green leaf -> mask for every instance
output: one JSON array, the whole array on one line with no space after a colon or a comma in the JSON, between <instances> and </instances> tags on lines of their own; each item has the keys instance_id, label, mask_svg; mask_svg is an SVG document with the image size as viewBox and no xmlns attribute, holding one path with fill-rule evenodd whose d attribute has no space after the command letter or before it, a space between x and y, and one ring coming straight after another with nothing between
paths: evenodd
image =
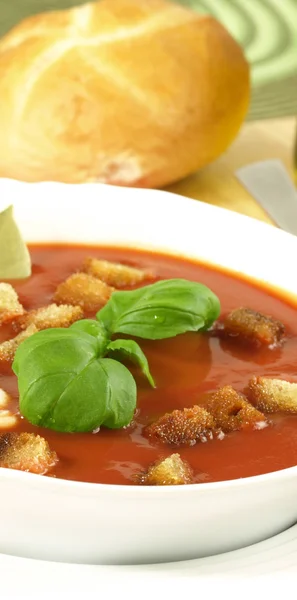
<instances>
[{"instance_id":1,"label":"green leaf","mask_svg":"<svg viewBox=\"0 0 297 600\"><path fill-rule=\"evenodd\" d=\"M13 207L11 206L0 213L0 279L21 279L30 276L31 272L31 262L29 253L25 243L22 238L13 216Z\"/></svg>"},{"instance_id":2,"label":"green leaf","mask_svg":"<svg viewBox=\"0 0 297 600\"><path fill-rule=\"evenodd\" d=\"M136 408L137 396L137 390L135 381L131 373L125 366L118 362L109 358L100 359L100 363L106 375L107 397L107 408L103 424L107 427L112 429L124 427L130 423L133 417Z\"/></svg>"},{"instance_id":3,"label":"green leaf","mask_svg":"<svg viewBox=\"0 0 297 600\"><path fill-rule=\"evenodd\" d=\"M111 342L107 347L107 352L113 356L120 359L126 359L130 360L140 368L143 374L148 380L152 387L156 387L154 380L151 374L149 369L149 365L147 359L145 355L138 344L133 340L118 339Z\"/></svg>"},{"instance_id":4,"label":"green leaf","mask_svg":"<svg viewBox=\"0 0 297 600\"><path fill-rule=\"evenodd\" d=\"M92 431L102 425L111 428L119 428L131 423L136 405L136 385L133 377L127 368L112 359L101 358L101 341L92 335L76 328L62 329L57 328L38 332L23 342L16 352L13 369L18 378L20 401L20 412L32 424L63 432L81 432Z\"/></svg>"},{"instance_id":5,"label":"green leaf","mask_svg":"<svg viewBox=\"0 0 297 600\"><path fill-rule=\"evenodd\" d=\"M70 329L78 332L79 335L82 332L92 336L97 339L98 347L98 351L100 356L104 356L106 349L109 342L109 336L107 331L104 326L101 322L90 319L82 319L77 321L70 326Z\"/></svg>"},{"instance_id":6,"label":"green leaf","mask_svg":"<svg viewBox=\"0 0 297 600\"><path fill-rule=\"evenodd\" d=\"M108 302L97 314L97 318L111 334L122 333L148 339L160 339L169 338L188 331L196 331L206 329L216 320L220 312L220 303L217 297L212 291L202 284L181 279L171 279L162 281L131 291L114 292Z\"/></svg>"}]
</instances>

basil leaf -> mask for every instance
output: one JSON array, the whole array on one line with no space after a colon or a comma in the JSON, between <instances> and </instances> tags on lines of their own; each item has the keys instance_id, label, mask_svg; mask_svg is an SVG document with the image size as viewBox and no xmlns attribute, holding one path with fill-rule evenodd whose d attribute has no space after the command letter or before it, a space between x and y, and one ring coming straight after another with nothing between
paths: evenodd
<instances>
[{"instance_id":1,"label":"basil leaf","mask_svg":"<svg viewBox=\"0 0 297 600\"><path fill-rule=\"evenodd\" d=\"M126 359L130 360L140 368L143 374L148 380L152 387L156 387L154 380L151 374L149 369L149 365L147 359L145 355L138 344L133 340L117 339L119 340L112 341L107 347L107 352L113 356L120 359Z\"/></svg>"},{"instance_id":2,"label":"basil leaf","mask_svg":"<svg viewBox=\"0 0 297 600\"><path fill-rule=\"evenodd\" d=\"M103 425L110 428L119 428L131 423L136 405L136 385L133 377L126 367L114 360L101 358L101 343L97 338L77 328L61 329L57 328L38 332L23 342L18 348L13 365L13 369L18 378L21 414L33 424L64 432L80 432L91 431Z\"/></svg>"},{"instance_id":3,"label":"basil leaf","mask_svg":"<svg viewBox=\"0 0 297 600\"><path fill-rule=\"evenodd\" d=\"M19 279L28 277L31 273L31 261L29 253L25 243L23 240L13 216L13 207L11 206L0 213L0 279Z\"/></svg>"},{"instance_id":4,"label":"basil leaf","mask_svg":"<svg viewBox=\"0 0 297 600\"><path fill-rule=\"evenodd\" d=\"M162 281L131 291L124 291L114 292L108 302L97 314L97 319L102 322L110 333L123 333L147 339L162 339L172 337L187 331L196 331L208 328L220 314L220 303L217 297L212 291L202 284L181 279L171 279Z\"/></svg>"},{"instance_id":5,"label":"basil leaf","mask_svg":"<svg viewBox=\"0 0 297 600\"><path fill-rule=\"evenodd\" d=\"M81 331L82 332L93 336L97 339L98 345L98 351L100 356L104 356L109 340L108 334L104 326L101 322L90 319L82 319L72 324L69 329L76 330L79 335Z\"/></svg>"},{"instance_id":6,"label":"basil leaf","mask_svg":"<svg viewBox=\"0 0 297 600\"><path fill-rule=\"evenodd\" d=\"M106 412L104 420L102 424L111 429L120 428L130 424L135 412L137 399L137 390L135 381L129 370L122 364L110 358L104 358L99 361L102 368L105 371L107 392L106 393Z\"/></svg>"},{"instance_id":7,"label":"basil leaf","mask_svg":"<svg viewBox=\"0 0 297 600\"><path fill-rule=\"evenodd\" d=\"M99 339L107 339L107 333L105 328L103 324L93 319L82 319L73 323L69 328L84 332Z\"/></svg>"}]
</instances>

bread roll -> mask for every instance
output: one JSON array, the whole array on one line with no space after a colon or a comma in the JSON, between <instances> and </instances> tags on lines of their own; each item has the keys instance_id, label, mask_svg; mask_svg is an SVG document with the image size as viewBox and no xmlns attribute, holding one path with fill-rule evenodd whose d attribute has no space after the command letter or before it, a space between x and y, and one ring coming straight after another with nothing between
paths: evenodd
<instances>
[{"instance_id":1,"label":"bread roll","mask_svg":"<svg viewBox=\"0 0 297 600\"><path fill-rule=\"evenodd\" d=\"M26 19L3 38L0 44L0 176L29 181L52 180L64 182L103 182L118 185L145 187L163 186L187 175L215 159L233 140L247 111L249 92L249 70L241 49L222 26L210 16L204 16L164 0L103 0L68 10L42 14Z\"/></svg>"}]
</instances>

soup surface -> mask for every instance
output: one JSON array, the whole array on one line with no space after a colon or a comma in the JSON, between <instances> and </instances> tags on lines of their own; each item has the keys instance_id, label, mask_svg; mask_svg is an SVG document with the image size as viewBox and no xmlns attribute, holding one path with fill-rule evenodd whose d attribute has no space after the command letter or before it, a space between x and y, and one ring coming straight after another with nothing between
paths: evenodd
<instances>
[{"instance_id":1,"label":"soup surface","mask_svg":"<svg viewBox=\"0 0 297 600\"><path fill-rule=\"evenodd\" d=\"M139 341L148 359L151 372L158 386L155 390L132 368L138 386L138 407L134 425L125 429L111 431L103 428L97 433L65 434L35 427L21 418L14 431L40 433L58 454L59 461L50 474L59 478L113 484L133 484L135 475L148 468L151 463L176 451L192 466L195 482L210 482L252 476L297 465L297 415L273 414L273 425L261 430L238 431L227 435L223 440L215 440L190 447L174 449L144 436L144 427L166 412L204 403L207 394L228 383L241 392L252 375L282 378L297 382L297 330L296 307L269 292L244 280L194 262L163 255L127 249L94 248L74 246L30 246L33 268L33 274L28 280L11 282L19 295L20 302L29 310L51 303L57 285L78 269L85 257L90 256L152 269L158 279L178 277L203 283L216 293L221 302L223 316L232 309L243 306L271 315L283 322L286 328L286 340L281 346L272 350L266 347L256 349L238 344L235 339L223 340L208 333L187 333L172 339L157 341ZM12 396L12 409L18 404L17 380L10 367L0 367L0 386ZM0 342L12 336L9 328L1 327Z\"/></svg>"}]
</instances>

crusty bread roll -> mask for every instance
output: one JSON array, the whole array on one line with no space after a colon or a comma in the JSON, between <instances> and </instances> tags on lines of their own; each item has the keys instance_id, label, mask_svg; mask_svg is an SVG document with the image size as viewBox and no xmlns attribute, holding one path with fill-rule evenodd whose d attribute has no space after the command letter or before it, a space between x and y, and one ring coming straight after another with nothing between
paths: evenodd
<instances>
[{"instance_id":1,"label":"crusty bread roll","mask_svg":"<svg viewBox=\"0 0 297 600\"><path fill-rule=\"evenodd\" d=\"M0 176L29 181L52 180L67 182L98 182L143 187L162 186L189 174L216 158L233 140L247 111L249 92L249 70L241 49L222 26L210 16L202 16L178 5L164 0L103 0L73 9L37 15L25 20L1 40L0 48Z\"/></svg>"}]
</instances>

